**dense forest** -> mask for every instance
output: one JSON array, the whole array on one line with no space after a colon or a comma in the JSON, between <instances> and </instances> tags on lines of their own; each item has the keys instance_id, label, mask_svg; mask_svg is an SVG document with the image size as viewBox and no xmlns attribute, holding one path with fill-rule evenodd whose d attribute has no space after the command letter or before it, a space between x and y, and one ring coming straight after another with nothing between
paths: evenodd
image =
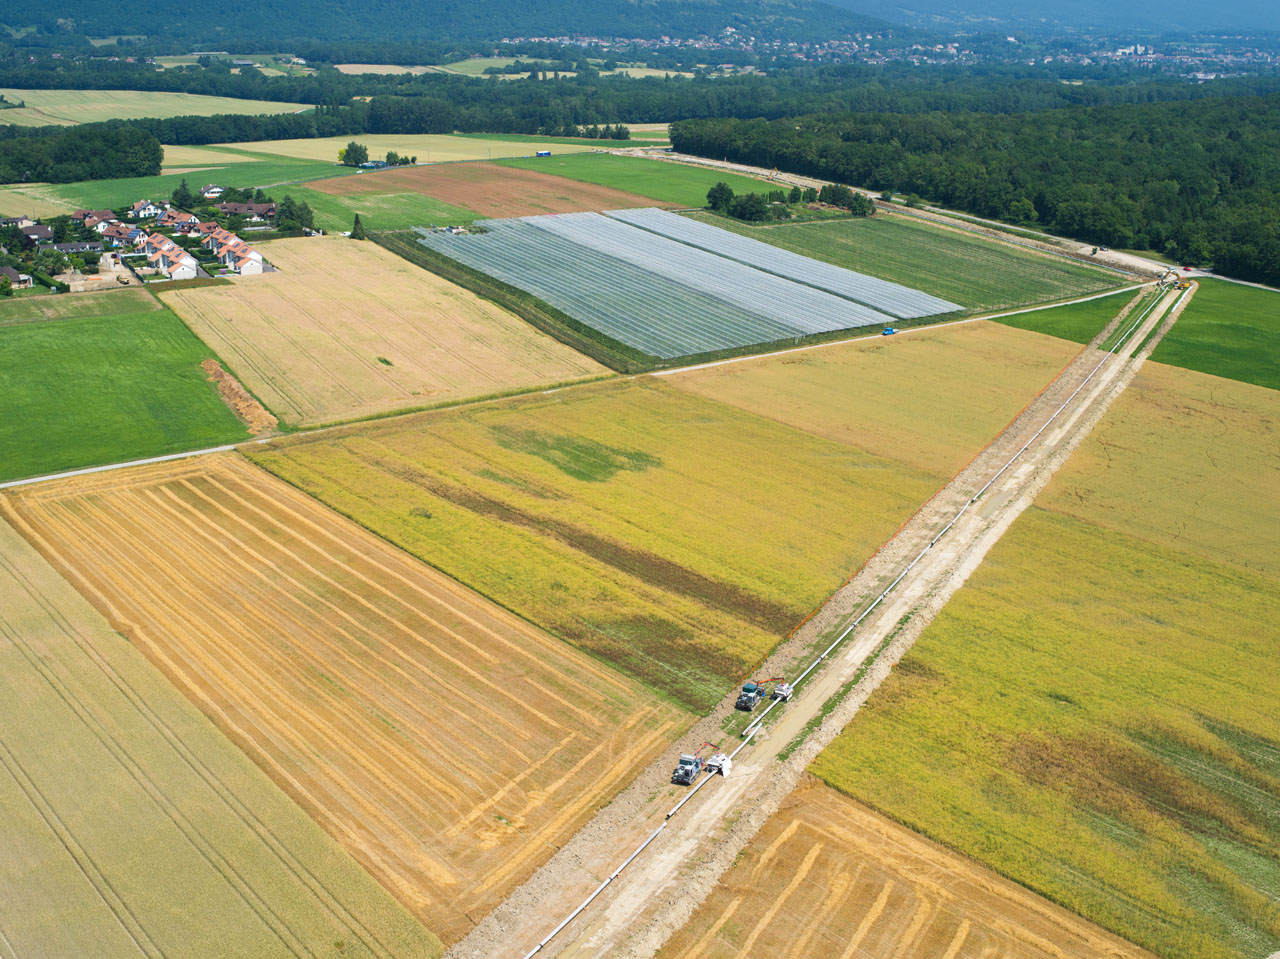
<instances>
[{"instance_id":1,"label":"dense forest","mask_svg":"<svg viewBox=\"0 0 1280 959\"><path fill-rule=\"evenodd\" d=\"M1189 262L1212 263L1220 272L1247 279L1280 283L1280 93L1261 97L1216 97L1184 103L1159 103L1048 110L1030 114L948 113L900 115L882 113L809 115L777 120L698 119L672 125L672 144L681 151L813 175L871 189L909 193L974 214L1045 227L1053 232L1119 248L1152 249Z\"/></svg>"},{"instance_id":2,"label":"dense forest","mask_svg":"<svg viewBox=\"0 0 1280 959\"><path fill-rule=\"evenodd\" d=\"M43 135L0 139L0 183L39 181L59 182L157 175L160 171L163 152L159 141L147 132L117 121L86 127L45 129Z\"/></svg>"}]
</instances>

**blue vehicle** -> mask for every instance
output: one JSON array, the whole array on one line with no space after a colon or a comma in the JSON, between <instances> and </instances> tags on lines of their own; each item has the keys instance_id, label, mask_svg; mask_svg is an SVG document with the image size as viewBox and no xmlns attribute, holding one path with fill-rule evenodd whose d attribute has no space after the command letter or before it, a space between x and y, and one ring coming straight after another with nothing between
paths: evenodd
<instances>
[{"instance_id":1,"label":"blue vehicle","mask_svg":"<svg viewBox=\"0 0 1280 959\"><path fill-rule=\"evenodd\" d=\"M887 327L882 331L882 335L886 336L895 334L899 331L895 328L891 327Z\"/></svg>"}]
</instances>

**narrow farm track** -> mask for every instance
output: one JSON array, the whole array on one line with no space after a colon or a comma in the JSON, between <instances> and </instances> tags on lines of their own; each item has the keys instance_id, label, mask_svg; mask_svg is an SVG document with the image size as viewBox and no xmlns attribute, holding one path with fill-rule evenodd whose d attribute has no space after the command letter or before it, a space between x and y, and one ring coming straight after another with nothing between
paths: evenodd
<instances>
[{"instance_id":1,"label":"narrow farm track","mask_svg":"<svg viewBox=\"0 0 1280 959\"><path fill-rule=\"evenodd\" d=\"M452 957L527 956L657 828L662 831L580 916L538 954L552 956L650 956L679 928L796 785L811 759L839 732L910 645L1120 394L1186 302L1186 295L1162 291L1146 299L1133 314L1110 324L1002 434L928 503L760 669L760 675L795 675L857 618L861 624L807 680L795 702L775 711L774 722L741 749L731 778L710 780L669 820L669 809L690 792L666 785L675 755L702 740L725 740L720 724L731 714L734 692L680 744L639 774L635 783L587 826L556 857L450 952ZM1057 909L1060 935L1076 942L1082 925L1110 945L1097 955L1136 956L1143 953ZM1110 356L1095 347L1117 327L1128 333ZM835 696L835 705L823 720L824 705ZM884 594L869 616L862 611Z\"/></svg>"},{"instance_id":2,"label":"narrow farm track","mask_svg":"<svg viewBox=\"0 0 1280 959\"><path fill-rule=\"evenodd\" d=\"M482 599L232 454L123 470L26 488L5 498L2 511L177 687L406 906L447 942L457 939L537 866L626 781L631 766L647 764L683 723L681 712L648 698L639 687Z\"/></svg>"}]
</instances>

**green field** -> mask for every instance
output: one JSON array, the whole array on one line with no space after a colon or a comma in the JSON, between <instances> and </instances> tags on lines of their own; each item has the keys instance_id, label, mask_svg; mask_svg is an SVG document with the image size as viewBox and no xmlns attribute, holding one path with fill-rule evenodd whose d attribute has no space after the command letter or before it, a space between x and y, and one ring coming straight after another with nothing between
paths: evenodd
<instances>
[{"instance_id":1,"label":"green field","mask_svg":"<svg viewBox=\"0 0 1280 959\"><path fill-rule=\"evenodd\" d=\"M1071 303L1013 315L997 317L994 321L1003 325L1042 333L1083 344L1090 342L1132 299L1134 291L1130 294L1120 293L1080 303Z\"/></svg>"},{"instance_id":2,"label":"green field","mask_svg":"<svg viewBox=\"0 0 1280 959\"><path fill-rule=\"evenodd\" d=\"M24 299L3 306L0 324L0 395L5 396L6 414L0 424L0 481L210 446L247 438L246 428L222 401L198 364L213 354L167 309L157 309L149 296L114 291L96 294L63 294L75 307L63 318L24 322L39 315L45 298Z\"/></svg>"},{"instance_id":3,"label":"green field","mask_svg":"<svg viewBox=\"0 0 1280 959\"><path fill-rule=\"evenodd\" d=\"M114 119L165 118L179 116L211 116L217 114L243 114L252 115L294 113L314 109L307 104L230 98L170 92L97 90L43 90L2 88L0 94L12 102L24 102L26 107L0 111L0 123L26 126L69 125L104 121Z\"/></svg>"},{"instance_id":4,"label":"green field","mask_svg":"<svg viewBox=\"0 0 1280 959\"><path fill-rule=\"evenodd\" d=\"M1165 363L1280 390L1280 292L1260 289L1216 279L1198 280L1198 289L1175 325L1153 352L1152 359Z\"/></svg>"},{"instance_id":5,"label":"green field","mask_svg":"<svg viewBox=\"0 0 1280 959\"><path fill-rule=\"evenodd\" d=\"M72 211L78 208L114 208L128 205L139 199L167 199L185 177L193 190L213 181L225 187L265 187L277 201L290 191L283 187L271 185L336 176L344 170L335 163L303 160L243 152L225 148L205 147L200 150L211 157L219 153L226 155L225 165L201 164L199 171L186 173L163 173L159 176L88 181L64 184L29 184L0 187L0 215L14 215L28 212L39 206L47 207L47 214Z\"/></svg>"},{"instance_id":6,"label":"green field","mask_svg":"<svg viewBox=\"0 0 1280 959\"><path fill-rule=\"evenodd\" d=\"M348 231L352 228L354 213L359 212L365 230L405 230L415 226L424 226L432 224L466 224L479 217L475 212L417 193L365 194L338 196L295 185L287 190L295 200L306 203L314 210L316 226L327 231Z\"/></svg>"},{"instance_id":7,"label":"green field","mask_svg":"<svg viewBox=\"0 0 1280 959\"><path fill-rule=\"evenodd\" d=\"M1280 643L1280 571L1273 548L1280 531L1280 448L1257 440L1280 416L1280 398L1268 390L1149 363L1034 506L1017 521L840 737L819 758L813 770L839 789L1169 959L1255 959L1280 949L1280 707L1274 666Z\"/></svg>"},{"instance_id":8,"label":"green field","mask_svg":"<svg viewBox=\"0 0 1280 959\"><path fill-rule=\"evenodd\" d=\"M1041 255L958 231L936 227L913 219L891 215L752 227L729 218L705 213L694 216L721 228L729 229L826 262L918 289L962 305L975 312L1006 309L1097 292L1120 285L1120 276L1054 257Z\"/></svg>"},{"instance_id":9,"label":"green field","mask_svg":"<svg viewBox=\"0 0 1280 959\"><path fill-rule=\"evenodd\" d=\"M720 171L670 162L652 160L636 157L589 153L561 157L508 159L494 162L620 189L667 203L673 203L692 208L705 207L707 192L718 182L726 182L736 193L767 192L771 186L764 181Z\"/></svg>"},{"instance_id":10,"label":"green field","mask_svg":"<svg viewBox=\"0 0 1280 959\"><path fill-rule=\"evenodd\" d=\"M836 587L937 487L937 480L919 471L649 379L592 386L454 411L419 415L254 448L249 458L522 616L702 712L715 703Z\"/></svg>"},{"instance_id":11,"label":"green field","mask_svg":"<svg viewBox=\"0 0 1280 959\"><path fill-rule=\"evenodd\" d=\"M8 524L0 518L0 805L4 826L4 855L0 857L0 902L4 902L3 941L6 956L229 957L333 959L399 956L438 957L443 946L180 693Z\"/></svg>"}]
</instances>

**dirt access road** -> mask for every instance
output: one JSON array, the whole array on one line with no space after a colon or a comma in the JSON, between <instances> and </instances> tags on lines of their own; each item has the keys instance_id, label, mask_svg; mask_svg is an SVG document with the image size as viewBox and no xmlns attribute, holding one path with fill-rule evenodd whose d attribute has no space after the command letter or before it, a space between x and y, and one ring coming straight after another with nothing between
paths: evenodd
<instances>
[{"instance_id":1,"label":"dirt access road","mask_svg":"<svg viewBox=\"0 0 1280 959\"><path fill-rule=\"evenodd\" d=\"M813 757L843 728L910 645L1106 411L1180 311L1186 299L1166 292L1114 357L1087 346L1011 425L913 517L821 611L793 635L759 671L759 676L796 675L931 542L978 490L991 483L984 495L914 567L893 592L805 684L796 701L775 712L778 719L739 754L732 778L710 780L602 895L538 954L542 956L650 956L685 922L728 867L796 785ZM667 812L688 791L666 785L676 755L705 739L731 743L733 690L719 708L656 762L640 773L635 783L589 823L556 856L448 954L453 957L525 956L664 822ZM1094 343L1118 326L1128 327L1141 313L1124 318L1136 298ZM1027 449L1009 469L1004 466L1024 444ZM823 720L824 705L834 696L836 704ZM1050 427L1040 428L1065 403Z\"/></svg>"}]
</instances>

